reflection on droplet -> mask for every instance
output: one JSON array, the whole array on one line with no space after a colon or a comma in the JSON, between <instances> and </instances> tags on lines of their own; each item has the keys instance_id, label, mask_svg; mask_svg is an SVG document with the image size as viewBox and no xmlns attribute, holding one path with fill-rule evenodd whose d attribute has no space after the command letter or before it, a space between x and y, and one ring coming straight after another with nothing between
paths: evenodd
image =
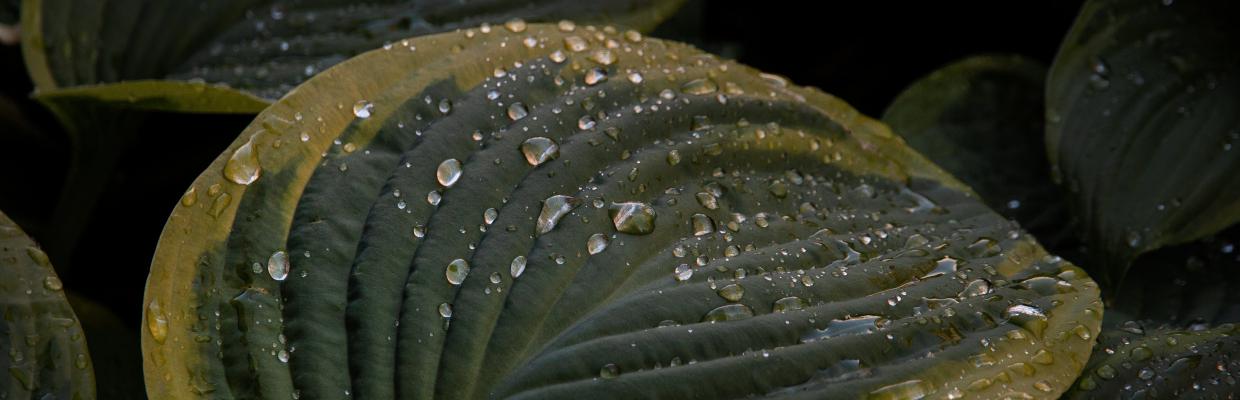
<instances>
[{"instance_id":1,"label":"reflection on droplet","mask_svg":"<svg viewBox=\"0 0 1240 400\"><path fill-rule=\"evenodd\" d=\"M1009 321L1017 325L1034 334L1035 337L1041 338L1042 334L1045 330L1049 322L1047 317L1041 309L1034 306L1018 304L1009 307L1003 312L1003 317Z\"/></svg>"},{"instance_id":2,"label":"reflection on droplet","mask_svg":"<svg viewBox=\"0 0 1240 400\"><path fill-rule=\"evenodd\" d=\"M946 256L936 262L934 269L933 269L921 277L921 279L926 279L945 275L949 276L953 274L957 271L958 262L956 259Z\"/></svg>"},{"instance_id":3,"label":"reflection on droplet","mask_svg":"<svg viewBox=\"0 0 1240 400\"><path fill-rule=\"evenodd\" d=\"M168 321L157 299L152 299L148 305L146 312L146 322L149 333L154 340L158 343L163 343L166 338L168 330Z\"/></svg>"},{"instance_id":4,"label":"reflection on droplet","mask_svg":"<svg viewBox=\"0 0 1240 400\"><path fill-rule=\"evenodd\" d=\"M600 68L596 67L587 71L585 76L584 81L588 86L592 86L606 80L607 76L606 71Z\"/></svg>"},{"instance_id":5,"label":"reflection on droplet","mask_svg":"<svg viewBox=\"0 0 1240 400\"><path fill-rule=\"evenodd\" d=\"M732 302L738 302L743 298L744 292L743 286L736 284L729 284L718 290L717 294L726 300Z\"/></svg>"},{"instance_id":6,"label":"reflection on droplet","mask_svg":"<svg viewBox=\"0 0 1240 400\"><path fill-rule=\"evenodd\" d=\"M526 21L518 18L513 18L504 23L505 28L510 31L515 33L519 33L525 31L527 27Z\"/></svg>"},{"instance_id":7,"label":"reflection on droplet","mask_svg":"<svg viewBox=\"0 0 1240 400\"><path fill-rule=\"evenodd\" d=\"M451 318L453 314L452 306L448 303L441 303L438 307L438 311L442 318Z\"/></svg>"},{"instance_id":8,"label":"reflection on droplet","mask_svg":"<svg viewBox=\"0 0 1240 400\"><path fill-rule=\"evenodd\" d=\"M653 231L656 217L655 211L650 205L640 202L624 202L622 203L613 203L609 210L609 214L617 231L624 233L640 235L648 234Z\"/></svg>"},{"instance_id":9,"label":"reflection on droplet","mask_svg":"<svg viewBox=\"0 0 1240 400\"><path fill-rule=\"evenodd\" d=\"M801 310L807 308L809 304L808 301L796 296L788 296L780 299L774 302L773 308L773 312L780 313Z\"/></svg>"},{"instance_id":10,"label":"reflection on droplet","mask_svg":"<svg viewBox=\"0 0 1240 400\"><path fill-rule=\"evenodd\" d=\"M717 91L718 87L716 83L708 78L700 78L689 81L682 85L681 90L684 93L694 95L701 95L713 93Z\"/></svg>"},{"instance_id":11,"label":"reflection on droplet","mask_svg":"<svg viewBox=\"0 0 1240 400\"><path fill-rule=\"evenodd\" d=\"M271 278L277 281L282 281L287 278L290 268L290 264L287 255L284 251L277 251L270 256L267 265L267 271Z\"/></svg>"},{"instance_id":12,"label":"reflection on droplet","mask_svg":"<svg viewBox=\"0 0 1240 400\"><path fill-rule=\"evenodd\" d=\"M709 216L699 213L691 215L691 223L694 236L700 236L707 235L715 231L715 223Z\"/></svg>"},{"instance_id":13,"label":"reflection on droplet","mask_svg":"<svg viewBox=\"0 0 1240 400\"><path fill-rule=\"evenodd\" d=\"M520 102L513 102L507 109L507 116L513 121L520 120L528 116L528 110L524 104Z\"/></svg>"},{"instance_id":14,"label":"reflection on droplet","mask_svg":"<svg viewBox=\"0 0 1240 400\"><path fill-rule=\"evenodd\" d=\"M352 109L353 113L356 117L364 119L370 117L372 111L373 105L369 102L365 100L360 100L354 104Z\"/></svg>"},{"instance_id":15,"label":"reflection on droplet","mask_svg":"<svg viewBox=\"0 0 1240 400\"><path fill-rule=\"evenodd\" d=\"M459 285L462 283L469 273L470 269L468 262L462 259L456 259L450 262L445 270L445 275L449 283L453 285Z\"/></svg>"},{"instance_id":16,"label":"reflection on droplet","mask_svg":"<svg viewBox=\"0 0 1240 400\"><path fill-rule=\"evenodd\" d=\"M226 178L235 183L242 185L248 185L257 180L261 174L261 166L259 161L257 152L254 150L253 143L254 138L252 136L251 139L235 150L226 163L224 167L223 172Z\"/></svg>"},{"instance_id":17,"label":"reflection on droplet","mask_svg":"<svg viewBox=\"0 0 1240 400\"><path fill-rule=\"evenodd\" d=\"M693 271L692 267L687 264L681 264L675 268L674 273L675 280L680 281L685 281L690 279L693 275Z\"/></svg>"},{"instance_id":18,"label":"reflection on droplet","mask_svg":"<svg viewBox=\"0 0 1240 400\"><path fill-rule=\"evenodd\" d=\"M540 236L554 229L560 220L580 203L574 197L566 195L555 195L544 200L542 209L537 220L537 232Z\"/></svg>"},{"instance_id":19,"label":"reflection on droplet","mask_svg":"<svg viewBox=\"0 0 1240 400\"><path fill-rule=\"evenodd\" d=\"M439 184L445 187L451 187L458 181L462 174L462 164L456 159L452 158L443 161L439 165L436 172L436 178Z\"/></svg>"},{"instance_id":20,"label":"reflection on droplet","mask_svg":"<svg viewBox=\"0 0 1240 400\"><path fill-rule=\"evenodd\" d=\"M521 144L520 149L529 165L538 166L545 162L558 157L559 153L559 149L558 145L554 140L544 137L533 137L526 140Z\"/></svg>"},{"instance_id":21,"label":"reflection on droplet","mask_svg":"<svg viewBox=\"0 0 1240 400\"><path fill-rule=\"evenodd\" d=\"M592 234L587 241L587 247L589 254L594 255L603 251L609 246L609 238L604 234L600 233Z\"/></svg>"},{"instance_id":22,"label":"reflection on droplet","mask_svg":"<svg viewBox=\"0 0 1240 400\"><path fill-rule=\"evenodd\" d=\"M737 303L720 306L710 311L703 317L702 322L719 322L741 320L755 316L753 311L748 305Z\"/></svg>"},{"instance_id":23,"label":"reflection on droplet","mask_svg":"<svg viewBox=\"0 0 1240 400\"><path fill-rule=\"evenodd\" d=\"M526 257L522 256L515 256L510 265L510 274L514 279L522 275L526 268L527 262Z\"/></svg>"},{"instance_id":24,"label":"reflection on droplet","mask_svg":"<svg viewBox=\"0 0 1240 400\"><path fill-rule=\"evenodd\" d=\"M882 328L886 325L886 320L878 316L870 315L864 315L842 319L837 319L830 321L824 329L813 329L801 338L802 342L811 342L839 336L866 334L874 332Z\"/></svg>"},{"instance_id":25,"label":"reflection on droplet","mask_svg":"<svg viewBox=\"0 0 1240 400\"><path fill-rule=\"evenodd\" d=\"M618 366L617 367L614 363L610 363L603 366L600 370L599 376L604 379L614 379L620 374Z\"/></svg>"}]
</instances>

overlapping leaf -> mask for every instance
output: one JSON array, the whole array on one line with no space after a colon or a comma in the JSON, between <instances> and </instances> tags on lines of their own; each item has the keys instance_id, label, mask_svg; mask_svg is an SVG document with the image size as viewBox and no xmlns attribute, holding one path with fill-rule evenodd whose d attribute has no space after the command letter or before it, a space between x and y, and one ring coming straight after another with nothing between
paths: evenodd
<instances>
[{"instance_id":1,"label":"overlapping leaf","mask_svg":"<svg viewBox=\"0 0 1240 400\"><path fill-rule=\"evenodd\" d=\"M914 148L974 189L989 206L1009 218L1019 221L1045 245L1056 246L1069 241L1070 228L1060 190L1053 184L1044 151L1044 84L1047 69L1036 61L1013 55L979 55L953 62L916 81L896 98L885 112L883 119Z\"/></svg>"},{"instance_id":2,"label":"overlapping leaf","mask_svg":"<svg viewBox=\"0 0 1240 400\"><path fill-rule=\"evenodd\" d=\"M1049 155L1063 185L1072 193L1074 210L1084 224L1084 235L1093 252L1096 275L1116 283L1138 254L1170 244L1185 243L1213 233L1240 220L1240 149L1233 149L1240 141L1240 69L1240 53L1235 52L1240 36L1235 22L1240 10L1234 2L1206 1L1155 2L1134 0L1095 0L1087 2L1056 57L1047 84L1048 119L1047 138Z\"/></svg>"},{"instance_id":3,"label":"overlapping leaf","mask_svg":"<svg viewBox=\"0 0 1240 400\"><path fill-rule=\"evenodd\" d=\"M0 314L4 317L0 327L0 369L7 372L0 380L0 399L94 399L95 385L90 356L82 329L63 293L63 286L49 262L46 254L5 215L0 212L0 282Z\"/></svg>"},{"instance_id":4,"label":"overlapping leaf","mask_svg":"<svg viewBox=\"0 0 1240 400\"><path fill-rule=\"evenodd\" d=\"M1065 398L1072 399L1124 398L1129 399L1212 398L1228 398L1236 393L1238 382L1234 371L1240 368L1240 338L1234 325L1228 324L1201 330L1181 330L1134 322L1130 322L1117 329L1107 331L1100 336L1098 345L1085 371Z\"/></svg>"},{"instance_id":5,"label":"overlapping leaf","mask_svg":"<svg viewBox=\"0 0 1240 400\"><path fill-rule=\"evenodd\" d=\"M470 30L413 39L354 58L308 81L265 111L190 187L165 228L148 283L143 341L149 394L156 398L236 397L479 398L635 398L664 397L893 398L971 394L979 398L1021 394L1049 398L1065 390L1082 367L1102 317L1097 288L1080 270L1054 257L876 122L832 97L686 47L604 27L531 25L522 29Z\"/></svg>"}]
</instances>

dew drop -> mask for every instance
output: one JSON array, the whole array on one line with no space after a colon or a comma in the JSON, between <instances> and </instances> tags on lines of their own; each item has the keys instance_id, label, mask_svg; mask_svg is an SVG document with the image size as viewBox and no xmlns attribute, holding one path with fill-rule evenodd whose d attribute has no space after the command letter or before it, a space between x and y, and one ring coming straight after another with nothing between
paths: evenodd
<instances>
[{"instance_id":1,"label":"dew drop","mask_svg":"<svg viewBox=\"0 0 1240 400\"><path fill-rule=\"evenodd\" d=\"M744 304L735 303L733 304L727 304L713 309L703 316L702 322L720 322L741 320L753 317L754 313L750 307Z\"/></svg>"},{"instance_id":2,"label":"dew drop","mask_svg":"<svg viewBox=\"0 0 1240 400\"><path fill-rule=\"evenodd\" d=\"M540 235L545 234L553 230L561 219L581 203L572 196L564 195L555 195L544 200L542 209L537 220L537 233Z\"/></svg>"},{"instance_id":3,"label":"dew drop","mask_svg":"<svg viewBox=\"0 0 1240 400\"><path fill-rule=\"evenodd\" d=\"M510 265L510 274L514 279L522 275L526 268L527 262L526 257L522 256L515 256Z\"/></svg>"},{"instance_id":4,"label":"dew drop","mask_svg":"<svg viewBox=\"0 0 1240 400\"><path fill-rule=\"evenodd\" d=\"M275 251L269 258L267 265L267 270L270 277L277 281L282 281L287 278L290 268L290 263L286 253L283 251Z\"/></svg>"},{"instance_id":5,"label":"dew drop","mask_svg":"<svg viewBox=\"0 0 1240 400\"><path fill-rule=\"evenodd\" d=\"M631 83L638 84L642 83L644 79L643 75L639 72L633 71L635 72L631 72L626 76Z\"/></svg>"},{"instance_id":6,"label":"dew drop","mask_svg":"<svg viewBox=\"0 0 1240 400\"><path fill-rule=\"evenodd\" d=\"M676 281L686 281L690 279L693 275L693 271L692 267L687 264L681 264L674 269L674 276Z\"/></svg>"},{"instance_id":7,"label":"dew drop","mask_svg":"<svg viewBox=\"0 0 1240 400\"><path fill-rule=\"evenodd\" d=\"M619 368L613 363L609 363L600 368L599 376L604 379L613 379L617 377L620 373Z\"/></svg>"},{"instance_id":8,"label":"dew drop","mask_svg":"<svg viewBox=\"0 0 1240 400\"><path fill-rule=\"evenodd\" d=\"M443 99L439 101L437 108L443 114L447 114L451 112L453 105L451 101L447 99Z\"/></svg>"},{"instance_id":9,"label":"dew drop","mask_svg":"<svg viewBox=\"0 0 1240 400\"><path fill-rule=\"evenodd\" d=\"M946 256L936 262L934 269L922 276L921 279L926 279L945 275L949 276L955 273L957 270L958 261L956 259Z\"/></svg>"},{"instance_id":10,"label":"dew drop","mask_svg":"<svg viewBox=\"0 0 1240 400\"><path fill-rule=\"evenodd\" d=\"M436 178L439 184L445 187L451 187L458 181L462 174L462 164L456 159L452 158L443 161L439 165L436 172Z\"/></svg>"},{"instance_id":11,"label":"dew drop","mask_svg":"<svg viewBox=\"0 0 1240 400\"><path fill-rule=\"evenodd\" d=\"M259 161L257 152L253 149L253 136L251 139L235 150L226 163L223 170L224 176L232 182L242 185L249 185L258 179L261 174L261 166Z\"/></svg>"},{"instance_id":12,"label":"dew drop","mask_svg":"<svg viewBox=\"0 0 1240 400\"><path fill-rule=\"evenodd\" d=\"M528 26L524 20L517 18L512 19L504 23L505 28L510 31L516 33L524 32Z\"/></svg>"},{"instance_id":13,"label":"dew drop","mask_svg":"<svg viewBox=\"0 0 1240 400\"><path fill-rule=\"evenodd\" d=\"M522 119L526 117L529 113L527 107L523 103L519 102L513 102L507 109L507 115L511 121L517 121Z\"/></svg>"},{"instance_id":14,"label":"dew drop","mask_svg":"<svg viewBox=\"0 0 1240 400\"><path fill-rule=\"evenodd\" d=\"M619 232L640 235L648 234L653 231L656 217L656 213L650 205L640 202L624 202L622 203L613 203L609 209L609 213L614 226Z\"/></svg>"},{"instance_id":15,"label":"dew drop","mask_svg":"<svg viewBox=\"0 0 1240 400\"><path fill-rule=\"evenodd\" d=\"M729 284L718 290L717 294L721 297L730 302L739 302L743 298L744 292L743 286L736 284Z\"/></svg>"},{"instance_id":16,"label":"dew drop","mask_svg":"<svg viewBox=\"0 0 1240 400\"><path fill-rule=\"evenodd\" d=\"M589 130L594 128L597 124L594 118L589 115L583 115L578 121L577 127L581 130Z\"/></svg>"},{"instance_id":17,"label":"dew drop","mask_svg":"<svg viewBox=\"0 0 1240 400\"><path fill-rule=\"evenodd\" d=\"M609 246L609 238L604 234L600 233L592 234L587 241L587 247L589 254L594 255L602 252Z\"/></svg>"},{"instance_id":18,"label":"dew drop","mask_svg":"<svg viewBox=\"0 0 1240 400\"><path fill-rule=\"evenodd\" d=\"M694 95L703 95L713 93L718 90L717 84L713 81L707 78L700 78L689 81L682 85L681 90L684 93Z\"/></svg>"},{"instance_id":19,"label":"dew drop","mask_svg":"<svg viewBox=\"0 0 1240 400\"><path fill-rule=\"evenodd\" d=\"M796 296L788 296L775 301L773 305L773 312L778 313L782 313L800 310L807 308L809 305L808 301Z\"/></svg>"},{"instance_id":20,"label":"dew drop","mask_svg":"<svg viewBox=\"0 0 1240 400\"><path fill-rule=\"evenodd\" d=\"M829 322L824 329L813 329L801 338L802 342L811 342L839 336L855 335L872 333L886 326L887 321L879 316L869 315L863 315L841 319L835 319Z\"/></svg>"},{"instance_id":21,"label":"dew drop","mask_svg":"<svg viewBox=\"0 0 1240 400\"><path fill-rule=\"evenodd\" d=\"M354 115L358 118L365 119L370 117L373 109L373 104L365 100L360 100L354 104L352 110Z\"/></svg>"},{"instance_id":22,"label":"dew drop","mask_svg":"<svg viewBox=\"0 0 1240 400\"><path fill-rule=\"evenodd\" d=\"M557 158L559 154L559 148L557 143L551 139L544 137L533 137L526 140L521 144L520 149L528 163L533 166L537 166L550 160Z\"/></svg>"},{"instance_id":23,"label":"dew drop","mask_svg":"<svg viewBox=\"0 0 1240 400\"><path fill-rule=\"evenodd\" d=\"M441 303L438 307L438 311L440 316L444 318L451 318L453 314L453 310L451 304L444 302L446 303Z\"/></svg>"},{"instance_id":24,"label":"dew drop","mask_svg":"<svg viewBox=\"0 0 1240 400\"><path fill-rule=\"evenodd\" d=\"M146 322L148 330L152 338L158 343L164 343L168 332L168 321L157 299L152 299L147 308L146 313Z\"/></svg>"},{"instance_id":25,"label":"dew drop","mask_svg":"<svg viewBox=\"0 0 1240 400\"><path fill-rule=\"evenodd\" d=\"M716 230L714 220L705 214L698 213L691 215L691 223L694 236L703 236L714 232Z\"/></svg>"},{"instance_id":26,"label":"dew drop","mask_svg":"<svg viewBox=\"0 0 1240 400\"><path fill-rule=\"evenodd\" d=\"M468 262L462 259L456 259L449 263L445 270L445 275L449 283L453 285L460 285L468 275L470 268Z\"/></svg>"}]
</instances>

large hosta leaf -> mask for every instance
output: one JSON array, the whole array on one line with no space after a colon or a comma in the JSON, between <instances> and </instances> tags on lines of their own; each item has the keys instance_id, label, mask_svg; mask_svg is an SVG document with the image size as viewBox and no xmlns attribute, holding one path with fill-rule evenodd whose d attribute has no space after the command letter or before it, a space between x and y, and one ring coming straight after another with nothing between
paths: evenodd
<instances>
[{"instance_id":1,"label":"large hosta leaf","mask_svg":"<svg viewBox=\"0 0 1240 400\"><path fill-rule=\"evenodd\" d=\"M1103 312L1096 286L1081 270L1053 256L977 199L967 188L903 144L884 125L860 114L836 98L680 45L604 28L531 25L523 33L467 31L418 38L354 58L313 78L262 113L195 182L168 220L148 283L143 340L148 391L155 398L547 398L894 398L948 396L1053 398L1068 387L1087 358Z\"/></svg>"},{"instance_id":2,"label":"large hosta leaf","mask_svg":"<svg viewBox=\"0 0 1240 400\"><path fill-rule=\"evenodd\" d=\"M1103 333L1085 371L1070 391L1065 395L1065 399L1219 399L1232 398L1240 389L1234 371L1240 368L1240 334L1234 324L1224 324L1212 328L1192 331L1150 327L1143 323L1129 322L1118 328Z\"/></svg>"},{"instance_id":3,"label":"large hosta leaf","mask_svg":"<svg viewBox=\"0 0 1240 400\"><path fill-rule=\"evenodd\" d=\"M75 94L94 96L106 101L128 97L139 103L150 97L167 110L206 111L225 101L247 102L243 96L274 100L310 76L356 54L408 36L445 31L484 22L501 23L506 21L574 19L582 21L610 22L647 30L674 11L684 0L610 0L585 2L558 0L522 1L501 0L479 1L435 0L404 1L390 0L353 1L245 0L207 1L191 3L132 0L99 1L86 4L70 0L25 0L23 49L30 73L40 93L53 94L57 88L77 87ZM234 93L208 93L186 90L186 81L224 84L233 89L214 88ZM147 79L169 79L163 82L148 82L140 88L112 83ZM520 24L512 22L489 29L512 29Z\"/></svg>"},{"instance_id":4,"label":"large hosta leaf","mask_svg":"<svg viewBox=\"0 0 1240 400\"><path fill-rule=\"evenodd\" d=\"M1240 32L1234 22L1240 13L1237 3L1221 1L1191 1L1095 0L1087 2L1060 50L1049 75L1047 90L1048 117L1047 136L1049 154L1063 184L1072 192L1073 206L1083 225L1102 279L1117 280L1131 261L1142 252L1203 237L1240 220L1240 149L1232 148L1240 144L1240 68Z\"/></svg>"},{"instance_id":5,"label":"large hosta leaf","mask_svg":"<svg viewBox=\"0 0 1240 400\"><path fill-rule=\"evenodd\" d=\"M1061 193L1052 181L1044 150L1044 86L1046 67L1036 61L1013 55L979 55L953 62L916 81L896 98L884 113L883 120L915 149L973 188L991 208L1012 219L1019 221L1044 244L1053 246L1066 240L1071 224L1067 223Z\"/></svg>"},{"instance_id":6,"label":"large hosta leaf","mask_svg":"<svg viewBox=\"0 0 1240 400\"><path fill-rule=\"evenodd\" d=\"M82 329L63 292L63 286L49 262L46 254L6 215L0 212L0 278L0 315L4 316L0 324L0 368L6 372L0 380L0 399L95 399L95 384L90 357Z\"/></svg>"}]
</instances>

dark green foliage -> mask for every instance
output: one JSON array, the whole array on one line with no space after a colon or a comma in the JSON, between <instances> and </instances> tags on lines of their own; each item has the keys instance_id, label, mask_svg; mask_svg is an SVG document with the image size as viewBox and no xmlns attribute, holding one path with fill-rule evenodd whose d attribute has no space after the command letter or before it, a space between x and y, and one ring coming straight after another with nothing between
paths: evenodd
<instances>
[{"instance_id":1,"label":"dark green foliage","mask_svg":"<svg viewBox=\"0 0 1240 400\"><path fill-rule=\"evenodd\" d=\"M1240 143L1240 52L1240 32L1235 22L1240 15L1240 5L1226 1L1175 1L1096 0L1087 2L1056 57L1047 84L1047 140L1050 159L1060 182L1070 193L1072 209L1084 225L1082 235L1091 250L1091 270L1108 284L1117 284L1137 255L1159 247L1196 240L1240 221L1240 149L1232 149Z\"/></svg>"},{"instance_id":2,"label":"dark green foliage","mask_svg":"<svg viewBox=\"0 0 1240 400\"><path fill-rule=\"evenodd\" d=\"M90 355L83 332L63 292L63 285L55 273L45 253L18 227L4 214L0 213L0 280L0 341L0 369L6 373L0 378L0 398L19 400L41 400L49 398L74 399L93 399L95 395L95 384Z\"/></svg>"},{"instance_id":3,"label":"dark green foliage","mask_svg":"<svg viewBox=\"0 0 1240 400\"><path fill-rule=\"evenodd\" d=\"M347 392L358 398L718 398L722 397L835 398L970 395L983 398L1011 392L1050 397L1066 389L1082 365L1102 321L1096 286L1081 270L1043 251L1029 236L971 196L963 185L908 148L884 126L829 96L680 45L602 27L531 25L522 30L467 31L423 37L357 57L312 79L269 108L197 179L169 220L148 281L145 344L148 391L156 398L335 397ZM153 375L177 364L167 381Z\"/></svg>"},{"instance_id":4,"label":"dark green foliage","mask_svg":"<svg viewBox=\"0 0 1240 400\"><path fill-rule=\"evenodd\" d=\"M1105 331L1100 338L1094 354L1081 377L1064 398L1069 399L1174 399L1184 398L1205 399L1230 399L1238 390L1238 383L1233 371L1240 369L1240 337L1235 326L1230 323L1199 330L1180 330L1168 328L1157 328L1155 323L1128 322L1113 330Z\"/></svg>"}]
</instances>

